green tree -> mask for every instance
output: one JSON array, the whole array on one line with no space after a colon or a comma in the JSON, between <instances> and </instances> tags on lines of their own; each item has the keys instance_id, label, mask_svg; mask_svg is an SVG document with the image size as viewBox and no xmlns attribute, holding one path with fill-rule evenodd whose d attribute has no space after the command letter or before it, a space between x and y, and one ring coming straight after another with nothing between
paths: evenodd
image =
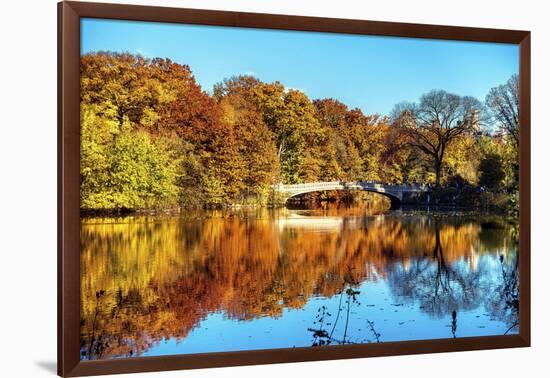
<instances>
[{"instance_id":1,"label":"green tree","mask_svg":"<svg viewBox=\"0 0 550 378\"><path fill-rule=\"evenodd\" d=\"M100 195L105 189L108 179L110 166L109 151L111 145L115 137L120 131L116 113L112 107L108 107L104 109L99 105L82 104L80 114L81 135L80 142L80 190L81 206L87 208L96 208L96 206L103 208L108 205L99 199L102 199Z\"/></svg>"},{"instance_id":2,"label":"green tree","mask_svg":"<svg viewBox=\"0 0 550 378\"><path fill-rule=\"evenodd\" d=\"M480 178L479 179L479 184L488 188L492 190L499 189L501 186L505 177L502 160L500 158L497 154L491 153L482 159L479 165Z\"/></svg>"},{"instance_id":3,"label":"green tree","mask_svg":"<svg viewBox=\"0 0 550 378\"><path fill-rule=\"evenodd\" d=\"M498 156L502 163L502 166L505 173L505 177L503 181L504 186L509 189L516 190L518 189L519 172L519 163L517 159L517 152L515 144L510 139L499 134L493 136L489 135L481 137L478 141L479 158L488 157L486 156L494 155Z\"/></svg>"},{"instance_id":4,"label":"green tree","mask_svg":"<svg viewBox=\"0 0 550 378\"><path fill-rule=\"evenodd\" d=\"M82 192L82 209L101 209L108 210L137 209L172 205L176 202L178 193L177 180L178 163L165 148L162 140L152 140L147 133L123 130L112 144L105 151L105 159L102 171L94 175L94 185L88 185L89 189Z\"/></svg>"}]
</instances>

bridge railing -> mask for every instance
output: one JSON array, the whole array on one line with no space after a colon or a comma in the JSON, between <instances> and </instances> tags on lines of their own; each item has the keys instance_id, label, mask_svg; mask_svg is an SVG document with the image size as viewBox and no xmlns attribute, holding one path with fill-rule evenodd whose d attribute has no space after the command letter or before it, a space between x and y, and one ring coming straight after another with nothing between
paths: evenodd
<instances>
[{"instance_id":1,"label":"bridge railing","mask_svg":"<svg viewBox=\"0 0 550 378\"><path fill-rule=\"evenodd\" d=\"M386 191L390 190L395 191L425 191L429 190L429 186L424 184L383 184L378 182L372 181L344 182L342 181L333 181L329 182L317 182L297 184L277 184L272 187L280 191L287 191L300 190L315 189L320 190L324 188L347 189L345 188L354 189L358 188L363 189L382 189Z\"/></svg>"}]
</instances>

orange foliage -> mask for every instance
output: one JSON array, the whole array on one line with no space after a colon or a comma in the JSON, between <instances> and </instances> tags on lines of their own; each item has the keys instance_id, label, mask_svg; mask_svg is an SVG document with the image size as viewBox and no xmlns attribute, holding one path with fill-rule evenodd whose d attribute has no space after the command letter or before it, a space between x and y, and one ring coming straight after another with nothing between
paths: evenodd
<instances>
[{"instance_id":1,"label":"orange foliage","mask_svg":"<svg viewBox=\"0 0 550 378\"><path fill-rule=\"evenodd\" d=\"M424 217L414 217L409 221L389 216L364 217L296 216L255 216L242 214L226 214L206 219L200 217L184 220L177 218L133 218L109 220L93 219L83 220L81 235L82 247L82 332L82 351L93 358L139 354L164 338L183 339L209 313L222 311L230 318L245 320L264 316L279 317L285 307L300 308L313 295L331 296L341 292L345 280L357 282L385 277L387 268L397 263L406 266L413 259L432 257L436 244L433 228L438 227L439 242L447 264L464 258L474 269L478 256L471 251L495 250L495 243L502 245L509 239L505 228L488 249L483 244L479 222L448 223Z\"/></svg>"}]
</instances>

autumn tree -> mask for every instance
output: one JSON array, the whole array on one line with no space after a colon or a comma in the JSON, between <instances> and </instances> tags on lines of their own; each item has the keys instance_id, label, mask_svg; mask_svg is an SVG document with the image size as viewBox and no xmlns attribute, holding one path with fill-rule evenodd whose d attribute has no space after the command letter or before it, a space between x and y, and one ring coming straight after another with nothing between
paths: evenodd
<instances>
[{"instance_id":1,"label":"autumn tree","mask_svg":"<svg viewBox=\"0 0 550 378\"><path fill-rule=\"evenodd\" d=\"M359 109L355 108L348 111L346 115L346 127L343 135L345 139L353 143L350 153L353 153L353 146L356 150L361 159L361 171L350 171L353 180L372 180L377 181L382 180L388 182L399 182L402 180L396 177L394 167L400 159L401 151L396 146L395 134L393 129L389 126L386 117L381 117L377 114L371 115L366 115Z\"/></svg>"},{"instance_id":2,"label":"autumn tree","mask_svg":"<svg viewBox=\"0 0 550 378\"><path fill-rule=\"evenodd\" d=\"M351 180L350 170L354 170L354 174L358 175L361 169L362 161L358 155L357 149L352 147L353 141L347 139L345 135L348 133L348 125L346 121L346 117L348 112L348 107L339 101L331 98L314 101L316 116L324 135L324 143L318 147L324 149L320 154L322 162L321 165L325 174L324 180Z\"/></svg>"},{"instance_id":3,"label":"autumn tree","mask_svg":"<svg viewBox=\"0 0 550 378\"><path fill-rule=\"evenodd\" d=\"M208 145L219 129L226 126L220 121L222 114L221 109L213 98L204 92L193 76L189 66L181 65L168 60L156 58L151 61L150 70L151 78L159 82L158 86L165 90L157 92L163 101L159 100L157 129L161 132L166 131L175 131L180 138L196 144Z\"/></svg>"},{"instance_id":4,"label":"autumn tree","mask_svg":"<svg viewBox=\"0 0 550 378\"><path fill-rule=\"evenodd\" d=\"M137 208L171 204L174 197L174 188L180 203L187 207L208 204L220 205L233 202L242 194L245 180L241 167L247 152L240 150L236 126L225 121L219 103L202 89L195 80L189 67L162 58L148 59L134 54L101 52L83 55L81 63L81 101L83 105L81 178L84 196L83 206L90 208ZM157 174L153 165L157 157L169 172L169 183L164 181L164 176L157 177L158 182L149 182L148 174ZM166 193L156 192L156 184L166 189ZM142 159L141 153L150 153L150 159Z\"/></svg>"},{"instance_id":5,"label":"autumn tree","mask_svg":"<svg viewBox=\"0 0 550 378\"><path fill-rule=\"evenodd\" d=\"M126 118L134 124L149 123L151 117L155 117L152 112L159 99L155 96L156 87L147 75L147 66L151 63L141 56L124 53L99 52L85 55L81 57L80 71L81 85L81 102L89 104L99 104L104 109L113 109L120 127Z\"/></svg>"},{"instance_id":6,"label":"autumn tree","mask_svg":"<svg viewBox=\"0 0 550 378\"><path fill-rule=\"evenodd\" d=\"M313 101L316 108L316 116L319 121L324 134L327 135L326 145L323 145L325 170L329 177L347 180L379 180L384 169L382 161L388 161L389 157L384 155L388 152L388 134L390 130L384 118L374 115L366 115L359 109L350 109L344 104L337 100L329 98Z\"/></svg>"},{"instance_id":7,"label":"autumn tree","mask_svg":"<svg viewBox=\"0 0 550 378\"><path fill-rule=\"evenodd\" d=\"M204 152L205 166L205 171L203 175L202 185L205 192L205 201L207 205L214 206L222 206L225 204L233 203L244 189L243 176L243 161L241 156L239 155L238 144L233 128L229 127L224 127L215 134L209 144L209 149Z\"/></svg>"},{"instance_id":8,"label":"autumn tree","mask_svg":"<svg viewBox=\"0 0 550 378\"><path fill-rule=\"evenodd\" d=\"M479 117L482 107L479 101L472 97L463 97L440 90L433 90L421 96L419 103L401 103L396 105L392 113L393 123L407 138L407 144L423 152L432 159L436 187L441 185L441 173L447 149L450 143L461 136L478 130L479 124Z\"/></svg>"},{"instance_id":9,"label":"autumn tree","mask_svg":"<svg viewBox=\"0 0 550 378\"><path fill-rule=\"evenodd\" d=\"M287 183L295 183L303 181L307 171L309 171L314 158L306 152L307 146L319 143L322 134L319 128L319 123L315 115L315 109L310 99L300 91L286 89L280 82L266 83L250 76L238 76L225 80L214 87L214 97L219 100L229 96L239 96L245 101L249 102L261 116L263 122L272 134L280 169L280 180ZM308 169L303 165L308 158Z\"/></svg>"},{"instance_id":10,"label":"autumn tree","mask_svg":"<svg viewBox=\"0 0 550 378\"><path fill-rule=\"evenodd\" d=\"M478 166L480 162L481 154L477 136L475 137L468 133L469 134L464 134L450 142L446 154L445 160L443 165L448 177L461 178L458 180L472 184L476 184L478 180Z\"/></svg>"},{"instance_id":11,"label":"autumn tree","mask_svg":"<svg viewBox=\"0 0 550 378\"><path fill-rule=\"evenodd\" d=\"M485 98L486 105L489 110L491 115L501 130L503 130L514 142L517 148L519 145L519 128L520 124L519 115L519 80L518 75L513 75L505 84L492 88Z\"/></svg>"},{"instance_id":12,"label":"autumn tree","mask_svg":"<svg viewBox=\"0 0 550 378\"><path fill-rule=\"evenodd\" d=\"M476 99L434 90L422 96L418 103L396 105L391 117L365 114L333 98L312 100L302 91L287 88L280 82L266 83L253 76L235 76L215 85L211 96L197 83L189 66L159 58L150 59L127 53L99 52L81 56L81 156L80 160L81 204L84 209L132 209L178 205L183 207L226 206L237 204L266 205L271 186L279 182L292 183L335 180L356 181L371 180L389 183L418 182L434 182L438 185L449 176L474 185L482 171L478 170L479 161L496 154L502 163L504 174L503 184L509 189L517 188L517 77L512 77L507 84L492 89L486 100L493 119L507 132L501 135L481 134L478 128L484 118L481 104Z\"/></svg>"},{"instance_id":13,"label":"autumn tree","mask_svg":"<svg viewBox=\"0 0 550 378\"><path fill-rule=\"evenodd\" d=\"M269 186L275 183L279 173L279 167L276 152L273 133L269 130L255 106L249 102L242 93L235 92L226 95L219 100L223 111L223 119L233 130L237 151L240 158L234 163L240 171L243 187L238 196L247 198L251 196L267 198L267 190Z\"/></svg>"}]
</instances>

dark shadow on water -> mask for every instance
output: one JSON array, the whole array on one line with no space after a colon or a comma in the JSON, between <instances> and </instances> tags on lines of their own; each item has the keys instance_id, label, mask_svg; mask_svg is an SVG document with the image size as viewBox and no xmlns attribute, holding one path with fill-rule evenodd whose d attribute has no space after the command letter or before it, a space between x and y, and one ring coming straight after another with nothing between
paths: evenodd
<instances>
[{"instance_id":1,"label":"dark shadow on water","mask_svg":"<svg viewBox=\"0 0 550 378\"><path fill-rule=\"evenodd\" d=\"M35 364L44 370L51 373L55 375L57 375L57 363L54 361L35 361Z\"/></svg>"}]
</instances>

